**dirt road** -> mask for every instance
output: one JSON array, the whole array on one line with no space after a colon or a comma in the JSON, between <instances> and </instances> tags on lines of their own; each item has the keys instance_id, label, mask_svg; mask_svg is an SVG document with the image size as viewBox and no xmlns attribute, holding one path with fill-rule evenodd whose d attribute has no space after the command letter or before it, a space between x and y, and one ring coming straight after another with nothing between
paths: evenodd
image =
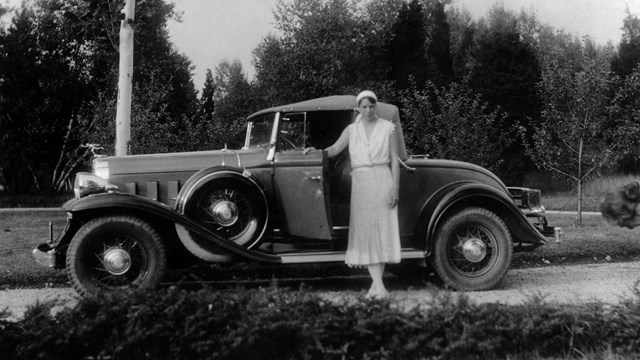
<instances>
[{"instance_id":1,"label":"dirt road","mask_svg":"<svg viewBox=\"0 0 640 360\"><path fill-rule=\"evenodd\" d=\"M634 283L640 279L640 262L594 264L566 266L553 266L510 270L498 288L490 291L466 293L470 300L477 303L498 302L509 304L520 304L535 296L541 296L548 302L576 304L597 301L608 304L615 304L626 298L633 296ZM69 288L49 288L45 289L0 290L0 309L8 308L12 315L11 319L18 319L22 317L28 306L39 301L59 299L67 306L75 305L75 292ZM401 283L393 277L385 279L392 294L392 301L409 308L418 305L428 304L430 300L447 292L434 286L417 283L407 288L406 283ZM332 287L312 286L310 290L327 299L338 299L346 297L355 299L363 296L365 287L361 286L368 280L363 276L358 286L344 286L344 289L336 290ZM455 297L461 293L453 293Z\"/></svg>"}]
</instances>

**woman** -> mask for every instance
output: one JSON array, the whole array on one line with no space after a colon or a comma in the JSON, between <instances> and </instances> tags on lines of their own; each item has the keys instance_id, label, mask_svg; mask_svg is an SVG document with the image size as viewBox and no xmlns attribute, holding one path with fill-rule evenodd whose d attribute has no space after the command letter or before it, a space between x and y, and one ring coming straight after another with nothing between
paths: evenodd
<instances>
[{"instance_id":1,"label":"woman","mask_svg":"<svg viewBox=\"0 0 640 360\"><path fill-rule=\"evenodd\" d=\"M352 169L352 183L350 213L349 242L345 262L350 266L366 266L372 279L372 284L367 296L379 298L389 296L382 280L385 264L400 262L400 243L397 210L399 187L399 167L397 137L393 134L395 127L390 121L380 118L376 114L377 97L373 92L366 90L357 95L357 102L359 114L354 122L345 129L336 143L326 149L328 156L333 157L340 154L348 145Z\"/></svg>"}]
</instances>

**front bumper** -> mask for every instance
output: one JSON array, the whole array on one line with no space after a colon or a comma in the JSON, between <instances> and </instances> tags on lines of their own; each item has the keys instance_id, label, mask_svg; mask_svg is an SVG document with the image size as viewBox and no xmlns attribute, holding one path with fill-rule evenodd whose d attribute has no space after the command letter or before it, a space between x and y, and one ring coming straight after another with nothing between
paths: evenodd
<instances>
[{"instance_id":1,"label":"front bumper","mask_svg":"<svg viewBox=\"0 0 640 360\"><path fill-rule=\"evenodd\" d=\"M67 222L63 230L59 234L56 240L53 240L53 228L50 226L50 237L49 241L38 245L32 252L33 257L38 264L55 269L62 269L66 266L65 261L67 248L70 241L77 231L79 227L80 223L76 221L72 221L71 215L68 216Z\"/></svg>"},{"instance_id":2,"label":"front bumper","mask_svg":"<svg viewBox=\"0 0 640 360\"><path fill-rule=\"evenodd\" d=\"M32 252L33 255L37 263L44 266L54 268L56 263L56 256L55 249L50 246L52 245L45 243L37 246Z\"/></svg>"}]
</instances>

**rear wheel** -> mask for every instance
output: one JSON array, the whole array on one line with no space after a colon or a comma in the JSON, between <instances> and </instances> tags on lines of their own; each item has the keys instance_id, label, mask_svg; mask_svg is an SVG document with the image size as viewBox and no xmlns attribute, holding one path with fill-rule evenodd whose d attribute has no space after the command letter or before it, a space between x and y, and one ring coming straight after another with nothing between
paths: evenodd
<instances>
[{"instance_id":1,"label":"rear wheel","mask_svg":"<svg viewBox=\"0 0 640 360\"><path fill-rule=\"evenodd\" d=\"M146 222L138 218L130 216L107 216L91 220L81 227L70 243L67 253L66 265L69 278L76 290L83 296L94 296L104 292L114 292L139 288L153 288L160 284L166 268L166 254L164 245L155 229Z\"/></svg>"},{"instance_id":2,"label":"rear wheel","mask_svg":"<svg viewBox=\"0 0 640 360\"><path fill-rule=\"evenodd\" d=\"M451 216L440 226L435 239L433 259L435 271L445 284L455 289L470 291L491 289L499 283L509 268L512 255L512 242L510 233L504 222L492 212L483 208L468 208Z\"/></svg>"}]
</instances>

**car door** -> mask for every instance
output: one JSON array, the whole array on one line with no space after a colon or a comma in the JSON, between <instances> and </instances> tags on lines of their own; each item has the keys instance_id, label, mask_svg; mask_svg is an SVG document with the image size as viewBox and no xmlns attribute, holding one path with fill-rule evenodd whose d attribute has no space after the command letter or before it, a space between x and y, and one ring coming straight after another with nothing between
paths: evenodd
<instances>
[{"instance_id":1,"label":"car door","mask_svg":"<svg viewBox=\"0 0 640 360\"><path fill-rule=\"evenodd\" d=\"M315 239L331 239L332 227L329 209L328 185L326 173L328 161L324 152L320 150L314 150L305 154L303 150L308 144L308 138L305 113L285 114L281 119L279 128L276 152L273 163L274 171L274 193L280 215L281 231L292 236Z\"/></svg>"}]
</instances>

